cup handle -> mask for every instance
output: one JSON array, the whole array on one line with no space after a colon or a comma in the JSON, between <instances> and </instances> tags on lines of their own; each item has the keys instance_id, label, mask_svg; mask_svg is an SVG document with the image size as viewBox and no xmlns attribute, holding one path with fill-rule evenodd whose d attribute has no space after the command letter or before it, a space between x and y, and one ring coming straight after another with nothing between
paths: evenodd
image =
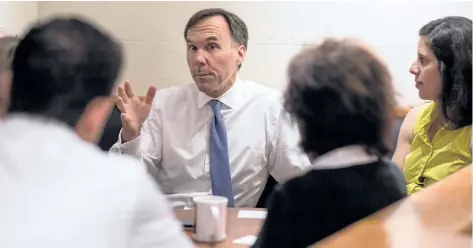
<instances>
[{"instance_id":1,"label":"cup handle","mask_svg":"<svg viewBox=\"0 0 473 248\"><path fill-rule=\"evenodd\" d=\"M213 218L214 229L212 233L215 238L216 235L218 230L219 222L220 211L219 207L215 206L210 206L210 208Z\"/></svg>"},{"instance_id":2,"label":"cup handle","mask_svg":"<svg viewBox=\"0 0 473 248\"><path fill-rule=\"evenodd\" d=\"M194 225L193 229L193 233L195 234L197 230L197 204L192 200L191 202L192 208L191 208L194 213L193 218Z\"/></svg>"}]
</instances>

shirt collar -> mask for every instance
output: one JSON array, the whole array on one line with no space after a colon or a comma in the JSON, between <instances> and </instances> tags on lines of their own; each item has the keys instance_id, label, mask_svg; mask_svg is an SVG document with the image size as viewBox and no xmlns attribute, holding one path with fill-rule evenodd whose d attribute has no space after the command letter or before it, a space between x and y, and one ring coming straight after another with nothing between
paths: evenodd
<instances>
[{"instance_id":1,"label":"shirt collar","mask_svg":"<svg viewBox=\"0 0 473 248\"><path fill-rule=\"evenodd\" d=\"M206 105L210 100L218 100L228 107L232 109L237 108L239 103L238 99L238 95L240 94L241 85L244 83L237 77L236 81L235 82L232 86L232 87L219 97L217 98L213 98L209 96L204 93L197 90L198 92L198 107L199 109Z\"/></svg>"},{"instance_id":2,"label":"shirt collar","mask_svg":"<svg viewBox=\"0 0 473 248\"><path fill-rule=\"evenodd\" d=\"M351 146L347 146L335 149L316 158L312 163L315 169L329 169L342 168L349 167L362 164L366 164L374 162L380 159L376 156L367 153L363 146L359 145L353 145Z\"/></svg>"}]
</instances>

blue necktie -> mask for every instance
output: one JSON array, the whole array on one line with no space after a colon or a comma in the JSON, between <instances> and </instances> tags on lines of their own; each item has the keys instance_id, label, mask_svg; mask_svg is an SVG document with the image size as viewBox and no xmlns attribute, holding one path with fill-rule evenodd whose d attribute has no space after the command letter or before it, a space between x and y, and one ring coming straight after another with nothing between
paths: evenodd
<instances>
[{"instance_id":1,"label":"blue necktie","mask_svg":"<svg viewBox=\"0 0 473 248\"><path fill-rule=\"evenodd\" d=\"M229 166L228 145L225 125L221 111L221 102L217 100L211 100L209 103L212 108L214 115L210 130L210 150L209 154L210 162L210 171L213 195L223 196L228 198L228 207L234 207L234 197L232 188L231 175Z\"/></svg>"}]
</instances>

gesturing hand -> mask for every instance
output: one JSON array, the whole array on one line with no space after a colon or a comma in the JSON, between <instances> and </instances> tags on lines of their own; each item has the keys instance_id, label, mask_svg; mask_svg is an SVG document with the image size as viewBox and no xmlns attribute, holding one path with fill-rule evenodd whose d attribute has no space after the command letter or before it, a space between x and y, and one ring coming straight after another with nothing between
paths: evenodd
<instances>
[{"instance_id":1,"label":"gesturing hand","mask_svg":"<svg viewBox=\"0 0 473 248\"><path fill-rule=\"evenodd\" d=\"M122 143L130 141L134 139L140 135L141 129L144 122L147 118L150 112L151 107L154 97L156 93L156 86L150 86L144 99L142 100L137 96L135 96L131 88L129 81L126 81L124 85L120 85L118 88L118 96L119 94L117 105L121 113L121 120L123 129L122 132Z\"/></svg>"}]
</instances>

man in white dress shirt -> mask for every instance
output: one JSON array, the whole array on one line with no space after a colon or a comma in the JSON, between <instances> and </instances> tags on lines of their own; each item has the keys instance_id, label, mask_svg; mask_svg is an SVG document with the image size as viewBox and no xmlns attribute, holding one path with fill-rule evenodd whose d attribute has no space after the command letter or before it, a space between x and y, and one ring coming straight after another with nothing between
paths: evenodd
<instances>
[{"instance_id":1,"label":"man in white dress shirt","mask_svg":"<svg viewBox=\"0 0 473 248\"><path fill-rule=\"evenodd\" d=\"M39 24L31 29L17 47L13 63L13 79L9 114L0 124L0 247L76 248L177 247L192 247L191 243L183 233L181 225L175 218L166 200L142 164L133 159L106 154L93 144L99 137L105 120L113 105L109 96L121 66L122 56L121 48L111 37L87 23L77 19L60 18ZM71 111L82 111L80 118L68 119Z\"/></svg>"},{"instance_id":2,"label":"man in white dress shirt","mask_svg":"<svg viewBox=\"0 0 473 248\"><path fill-rule=\"evenodd\" d=\"M191 207L193 196L212 194L229 197L229 205L239 207L254 207L258 201L270 174L278 181L282 181L304 172L310 165L309 158L297 147L300 140L297 128L289 119L282 106L282 95L277 91L238 77L238 71L244 61L248 43L248 31L245 23L237 16L222 9L205 9L194 14L189 20L185 28L184 35L187 45L187 63L195 83L163 89L157 92L154 86L149 87L145 100L141 101L132 91L129 82L119 88L118 106L121 111L122 127L118 141L109 151L131 155L143 161L163 191L174 204L175 208Z\"/></svg>"}]
</instances>

